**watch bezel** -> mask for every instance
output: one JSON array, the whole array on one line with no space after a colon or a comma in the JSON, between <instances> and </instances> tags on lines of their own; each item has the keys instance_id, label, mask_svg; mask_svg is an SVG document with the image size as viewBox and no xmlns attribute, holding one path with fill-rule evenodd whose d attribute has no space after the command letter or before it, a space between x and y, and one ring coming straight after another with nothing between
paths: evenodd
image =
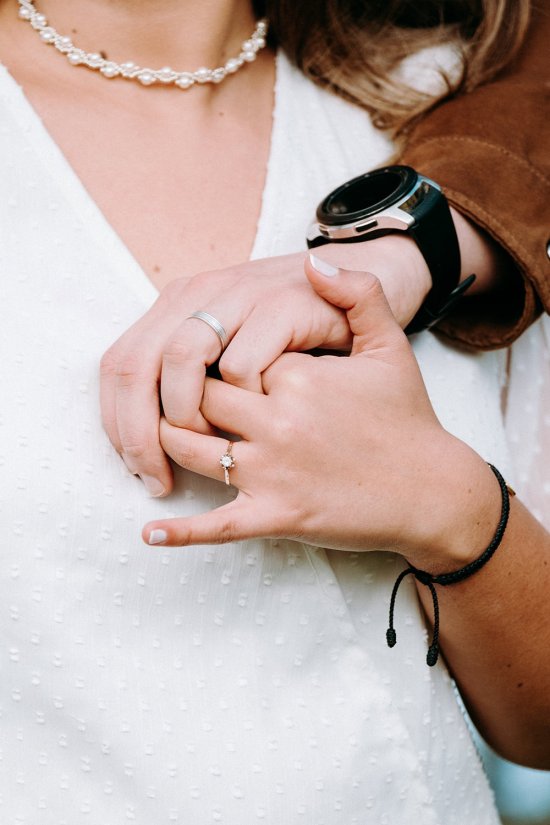
<instances>
[{"instance_id":1,"label":"watch bezel","mask_svg":"<svg viewBox=\"0 0 550 825\"><path fill-rule=\"evenodd\" d=\"M390 166L368 172L356 177L333 190L318 206L316 216L318 222L329 229L356 224L368 218L373 217L407 199L418 183L420 176L415 170L407 166ZM344 203L353 192L353 200L358 203L368 200L367 193L377 178L389 178L390 176L397 179L389 194L368 206L342 213L331 209L331 205L339 201Z\"/></svg>"}]
</instances>

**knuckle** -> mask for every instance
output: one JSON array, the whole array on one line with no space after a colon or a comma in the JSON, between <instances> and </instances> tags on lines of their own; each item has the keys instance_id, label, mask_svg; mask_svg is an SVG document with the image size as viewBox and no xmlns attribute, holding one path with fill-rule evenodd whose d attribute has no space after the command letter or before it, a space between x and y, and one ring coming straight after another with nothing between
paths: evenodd
<instances>
[{"instance_id":1,"label":"knuckle","mask_svg":"<svg viewBox=\"0 0 550 825\"><path fill-rule=\"evenodd\" d=\"M166 344L163 354L163 363L171 365L190 360L193 356L193 349L189 342L179 336L171 339Z\"/></svg>"},{"instance_id":2,"label":"knuckle","mask_svg":"<svg viewBox=\"0 0 550 825\"><path fill-rule=\"evenodd\" d=\"M147 460L151 453L151 447L144 441L139 441L134 438L129 440L122 438L121 441L121 447L123 452L126 457L141 464Z\"/></svg>"},{"instance_id":3,"label":"knuckle","mask_svg":"<svg viewBox=\"0 0 550 825\"><path fill-rule=\"evenodd\" d=\"M271 423L273 436L275 440L282 448L289 447L296 444L297 440L303 437L303 432L299 422L294 416L286 414L277 416Z\"/></svg>"},{"instance_id":4,"label":"knuckle","mask_svg":"<svg viewBox=\"0 0 550 825\"><path fill-rule=\"evenodd\" d=\"M239 265L241 266L229 266L224 269L215 269L208 272L200 272L192 278L191 282L193 291L208 299L212 296L219 296L220 290L233 289L244 280L250 279L250 275L247 266Z\"/></svg>"},{"instance_id":5,"label":"knuckle","mask_svg":"<svg viewBox=\"0 0 550 825\"><path fill-rule=\"evenodd\" d=\"M314 359L305 364L298 354L297 357L287 361L283 375L284 380L287 386L295 392L302 394L307 394L310 389L315 387L317 383L317 371Z\"/></svg>"},{"instance_id":6,"label":"knuckle","mask_svg":"<svg viewBox=\"0 0 550 825\"><path fill-rule=\"evenodd\" d=\"M215 277L219 274L216 270L209 273L206 271L202 271L195 274L192 278L190 282L193 286L201 286L205 281L208 282L209 277Z\"/></svg>"},{"instance_id":7,"label":"knuckle","mask_svg":"<svg viewBox=\"0 0 550 825\"><path fill-rule=\"evenodd\" d=\"M249 373L248 365L241 359L234 356L228 353L221 358L219 364L219 369L224 380L229 383L237 385L245 383Z\"/></svg>"},{"instance_id":8,"label":"knuckle","mask_svg":"<svg viewBox=\"0 0 550 825\"><path fill-rule=\"evenodd\" d=\"M212 285L222 286L233 283L238 277L238 268L234 267L229 267L225 269L198 272L192 279L190 283L194 289L204 290L207 295L211 294L212 290Z\"/></svg>"},{"instance_id":9,"label":"knuckle","mask_svg":"<svg viewBox=\"0 0 550 825\"><path fill-rule=\"evenodd\" d=\"M136 426L124 429L120 433L120 438L121 448L125 456L137 460L140 464L159 465L159 457L162 456L162 449L159 442L158 431L144 428L139 430Z\"/></svg>"},{"instance_id":10,"label":"knuckle","mask_svg":"<svg viewBox=\"0 0 550 825\"><path fill-rule=\"evenodd\" d=\"M115 376L119 385L123 387L129 386L134 384L139 380L143 367L143 360L141 356L138 352L129 352L117 361L115 369Z\"/></svg>"},{"instance_id":11,"label":"knuckle","mask_svg":"<svg viewBox=\"0 0 550 825\"><path fill-rule=\"evenodd\" d=\"M370 272L362 273L361 286L362 295L363 299L370 298L377 298L384 294L381 282L377 276Z\"/></svg>"},{"instance_id":12,"label":"knuckle","mask_svg":"<svg viewBox=\"0 0 550 825\"><path fill-rule=\"evenodd\" d=\"M218 527L216 534L216 543L224 544L235 541L238 537L238 531L237 526L233 519L225 519Z\"/></svg>"},{"instance_id":13,"label":"knuckle","mask_svg":"<svg viewBox=\"0 0 550 825\"><path fill-rule=\"evenodd\" d=\"M163 409L164 417L168 423L172 426L177 427L181 427L185 426L187 422L185 416L183 416L180 409L168 403L163 403Z\"/></svg>"}]
</instances>

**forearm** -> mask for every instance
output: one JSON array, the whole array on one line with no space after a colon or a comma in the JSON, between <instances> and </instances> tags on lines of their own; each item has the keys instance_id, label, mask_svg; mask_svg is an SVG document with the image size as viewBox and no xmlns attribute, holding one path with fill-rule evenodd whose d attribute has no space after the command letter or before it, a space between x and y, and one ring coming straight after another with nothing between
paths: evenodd
<instances>
[{"instance_id":1,"label":"forearm","mask_svg":"<svg viewBox=\"0 0 550 825\"><path fill-rule=\"evenodd\" d=\"M496 750L511 760L541 768L550 769L550 535L517 499L512 497L509 521L502 543L491 560L479 571L462 582L437 589L440 611L440 647L449 667L455 677L466 704L481 733ZM464 479L458 466L452 472L470 502L466 509L464 500L455 508L456 524L450 516L452 551L446 559L444 551L437 550L430 572L439 573L450 571L478 556L488 544L498 521L499 497L498 486L488 467L479 459L476 472L474 462L468 457ZM429 621L433 613L431 597L427 588L419 583L418 590ZM463 546L466 556L460 560L458 549Z\"/></svg>"},{"instance_id":2,"label":"forearm","mask_svg":"<svg viewBox=\"0 0 550 825\"><path fill-rule=\"evenodd\" d=\"M517 338L534 319L540 310L540 304L550 311L550 273L546 248L548 240L547 206L550 195L550 120L547 115L549 88L548 40L550 33L550 16L545 4L533 3L532 20L526 42L518 58L493 81L437 107L421 121L411 135L398 162L410 165L439 183L447 194L449 202L496 241L513 262L517 277L522 279L521 287L505 301L468 306L443 322L437 329L454 339L477 347L488 348L507 345Z\"/></svg>"}]
</instances>

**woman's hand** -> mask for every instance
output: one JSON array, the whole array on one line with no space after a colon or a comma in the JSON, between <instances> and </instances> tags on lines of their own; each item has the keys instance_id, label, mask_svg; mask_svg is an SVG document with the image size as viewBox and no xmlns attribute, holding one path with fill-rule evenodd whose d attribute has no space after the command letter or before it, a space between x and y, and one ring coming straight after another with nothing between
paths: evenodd
<instances>
[{"instance_id":1,"label":"woman's hand","mask_svg":"<svg viewBox=\"0 0 550 825\"><path fill-rule=\"evenodd\" d=\"M207 311L221 321L231 341L219 364L221 375L228 382L261 392L261 372L286 349L308 349L322 344L339 349L350 349L351 337L344 313L318 298L303 276L304 252L296 255L257 261L226 270L201 274L190 280L176 280L163 289L153 307L106 352L101 363L101 407L104 426L111 441L131 471L141 476L151 494L156 496L168 493L172 486L172 475L169 463L159 443L160 400L167 421L174 425L188 427L200 432L213 432L199 410L207 367L220 357L220 343L215 333L203 322L187 317L197 310Z\"/></svg>"},{"instance_id":2,"label":"woman's hand","mask_svg":"<svg viewBox=\"0 0 550 825\"><path fill-rule=\"evenodd\" d=\"M251 262L222 271L201 274L189 281L177 280L165 288L152 308L107 351L101 363L101 402L103 422L109 438L132 472L141 475L151 495L164 495L172 489L172 472L159 441L160 396L167 423L205 433L213 432L199 411L206 370L220 356L220 344L214 332L203 322L187 318L196 310L206 311L218 319L227 331L230 342L219 363L220 371L225 382L250 390L263 391L262 374L282 352L310 350L317 347L345 351L351 347L351 334L344 313L318 295L303 276L305 252L292 255ZM368 268L379 277L397 320L404 326L414 314L430 287L430 279L423 259L413 241L406 237L393 235L356 245L328 245L318 252L323 260L353 269Z\"/></svg>"},{"instance_id":3,"label":"woman's hand","mask_svg":"<svg viewBox=\"0 0 550 825\"><path fill-rule=\"evenodd\" d=\"M443 430L434 415L409 344L391 314L378 283L371 275L342 272L329 279L308 269L309 279L319 294L346 310L354 337L352 357L315 357L285 353L264 375L265 396L209 379L206 384L202 410L217 425L244 438L233 446L235 465L228 473L239 491L235 500L217 510L188 518L150 522L143 530L143 539L153 545L181 545L222 542L257 536L289 537L328 547L352 550L386 549L403 553L415 567L436 574L451 572L476 559L491 541L501 514L501 496L492 471L476 453ZM441 649L475 723L485 739L508 759L538 768L550 768L550 669L548 657L540 654L549 647L550 536L517 499L512 498L509 524L495 557L476 574L450 587L438 587ZM204 475L223 480L219 459L226 450L227 440L177 429L163 420L161 428L162 444L176 461ZM419 594L429 618L432 608L430 591L419 583ZM398 646L395 655L406 655Z\"/></svg>"},{"instance_id":4,"label":"woman's hand","mask_svg":"<svg viewBox=\"0 0 550 825\"><path fill-rule=\"evenodd\" d=\"M329 279L306 264L309 279L319 294L345 309L354 338L351 357L314 357L298 353L282 355L263 375L264 396L207 378L201 409L205 417L218 428L243 438L233 446L234 468L230 469L230 479L239 492L234 502L199 516L147 524L142 535L148 543L176 545L223 542L259 536L288 537L334 548L353 550L386 549L404 552L417 566L441 571L456 568L470 560L463 548L472 548L473 555L490 538L498 517L500 498L491 472L478 456L442 428L433 411L409 343L393 317L378 280L369 274L342 272ZM221 481L225 475L219 461L227 446L227 439L181 429L161 421L161 445L179 465ZM463 512L469 512L468 525L464 525Z\"/></svg>"}]
</instances>

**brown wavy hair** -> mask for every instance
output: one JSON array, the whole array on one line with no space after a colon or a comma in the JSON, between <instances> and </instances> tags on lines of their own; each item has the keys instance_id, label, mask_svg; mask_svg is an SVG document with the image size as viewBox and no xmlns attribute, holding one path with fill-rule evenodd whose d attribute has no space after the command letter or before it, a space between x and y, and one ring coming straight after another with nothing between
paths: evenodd
<instances>
[{"instance_id":1,"label":"brown wavy hair","mask_svg":"<svg viewBox=\"0 0 550 825\"><path fill-rule=\"evenodd\" d=\"M257 14L267 16L270 21L270 35L296 65L309 77L370 111L377 127L391 130L396 137L405 133L424 114L441 101L470 90L492 78L516 55L524 39L530 16L530 0L255 0ZM435 96L415 90L396 78L395 69L404 58L420 49L452 41L460 56L460 70L451 78L443 73L442 91Z\"/></svg>"}]
</instances>

